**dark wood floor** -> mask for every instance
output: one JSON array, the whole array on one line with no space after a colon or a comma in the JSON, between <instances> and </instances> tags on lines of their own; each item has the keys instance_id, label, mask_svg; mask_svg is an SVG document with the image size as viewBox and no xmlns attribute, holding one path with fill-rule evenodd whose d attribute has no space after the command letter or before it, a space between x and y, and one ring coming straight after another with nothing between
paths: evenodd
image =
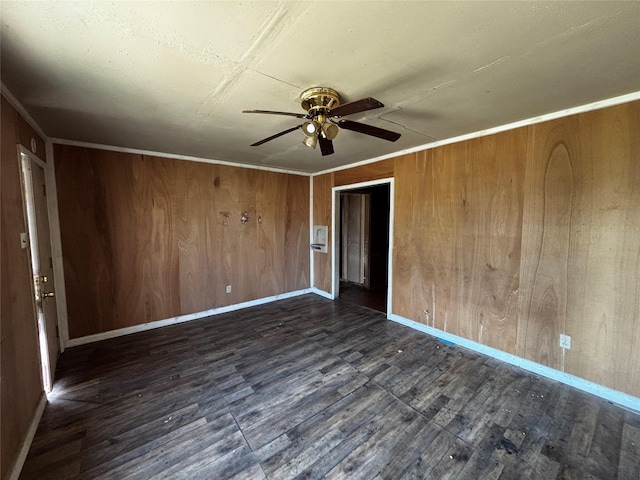
<instances>
[{"instance_id":1,"label":"dark wood floor","mask_svg":"<svg viewBox=\"0 0 640 480\"><path fill-rule=\"evenodd\" d=\"M249 479L338 478L359 479L450 478L473 479L640 479L640 416L584 393L461 348L441 343L433 338L384 319L384 315L353 305L309 295L254 308L66 350L59 361L54 400L47 406L23 470L22 479Z\"/></svg>"},{"instance_id":2,"label":"dark wood floor","mask_svg":"<svg viewBox=\"0 0 640 480\"><path fill-rule=\"evenodd\" d=\"M380 312L386 313L387 309L387 287L385 286L367 289L367 288L352 283L340 281L340 285L339 298L348 303L352 303L370 308Z\"/></svg>"}]
</instances>

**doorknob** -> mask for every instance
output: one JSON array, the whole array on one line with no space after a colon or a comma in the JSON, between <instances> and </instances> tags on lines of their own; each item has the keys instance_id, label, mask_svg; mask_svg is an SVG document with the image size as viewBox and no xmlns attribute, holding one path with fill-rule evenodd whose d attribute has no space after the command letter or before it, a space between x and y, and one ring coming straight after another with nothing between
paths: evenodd
<instances>
[{"instance_id":1,"label":"doorknob","mask_svg":"<svg viewBox=\"0 0 640 480\"><path fill-rule=\"evenodd\" d=\"M53 292L46 292L42 294L43 299L44 298L47 297L55 297L55 293Z\"/></svg>"}]
</instances>

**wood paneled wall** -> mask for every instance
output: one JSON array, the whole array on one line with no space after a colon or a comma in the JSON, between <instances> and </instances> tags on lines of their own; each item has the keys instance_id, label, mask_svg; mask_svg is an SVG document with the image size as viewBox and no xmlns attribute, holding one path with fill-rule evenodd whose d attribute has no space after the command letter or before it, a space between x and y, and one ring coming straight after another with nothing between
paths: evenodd
<instances>
[{"instance_id":1,"label":"wood paneled wall","mask_svg":"<svg viewBox=\"0 0 640 480\"><path fill-rule=\"evenodd\" d=\"M333 245L331 244L332 232L332 220L331 216L332 210L332 189L334 181L333 173L329 173L324 175L313 177L313 221L314 225L324 225L328 226L327 240L327 253L313 252L314 264L314 273L313 286L325 292L330 292L332 287L332 274L331 261Z\"/></svg>"},{"instance_id":2,"label":"wood paneled wall","mask_svg":"<svg viewBox=\"0 0 640 480\"><path fill-rule=\"evenodd\" d=\"M522 294L519 321L519 355L640 397L640 101L535 125L531 130L526 176L522 250L521 289ZM572 348L564 354L557 346L559 333L572 335Z\"/></svg>"},{"instance_id":3,"label":"wood paneled wall","mask_svg":"<svg viewBox=\"0 0 640 480\"><path fill-rule=\"evenodd\" d=\"M68 308L70 337L75 338L293 291L309 287L309 181L307 177L257 170L66 146L56 145L54 149ZM241 212L249 214L247 223L241 223ZM232 293L226 294L226 285L232 285Z\"/></svg>"},{"instance_id":4,"label":"wood paneled wall","mask_svg":"<svg viewBox=\"0 0 640 480\"><path fill-rule=\"evenodd\" d=\"M357 183L383 179L388 178L393 178L394 172L395 158L385 160L347 169L337 171L333 173L334 178L334 182L333 186L340 186L349 185Z\"/></svg>"},{"instance_id":5,"label":"wood paneled wall","mask_svg":"<svg viewBox=\"0 0 640 480\"><path fill-rule=\"evenodd\" d=\"M43 393L38 352L36 323L33 306L29 262L27 250L20 247L20 233L27 231L24 217L17 147L18 142L30 149L31 137L37 140L36 155L45 160L45 143L3 96L1 100L1 155L0 159L1 199L1 296L0 300L1 316L0 374L1 378L0 421L1 429L0 479L7 478L14 464L37 408L38 403Z\"/></svg>"},{"instance_id":6,"label":"wood paneled wall","mask_svg":"<svg viewBox=\"0 0 640 480\"><path fill-rule=\"evenodd\" d=\"M507 352L514 353L516 349L518 298L524 174L526 161L527 129L519 129L501 134L449 145L398 159L396 166L396 211L398 216L395 224L394 277L393 311L398 314Z\"/></svg>"},{"instance_id":7,"label":"wood paneled wall","mask_svg":"<svg viewBox=\"0 0 640 480\"><path fill-rule=\"evenodd\" d=\"M334 173L334 182L327 175L314 177L314 197L325 195L333 186L362 182L391 169L395 178L395 191L392 313L422 323L640 397L640 377L637 366L640 362L640 101L423 151ZM330 256L321 266L316 253L315 286L330 292ZM558 345L560 332L572 335L572 350L562 350ZM318 202L314 199L314 215L331 208L331 199Z\"/></svg>"}]
</instances>

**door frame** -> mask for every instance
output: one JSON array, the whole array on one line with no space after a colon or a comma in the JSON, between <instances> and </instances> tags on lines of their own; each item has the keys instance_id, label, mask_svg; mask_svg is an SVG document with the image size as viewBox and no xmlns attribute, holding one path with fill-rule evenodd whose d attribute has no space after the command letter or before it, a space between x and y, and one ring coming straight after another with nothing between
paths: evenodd
<instances>
[{"instance_id":1,"label":"door frame","mask_svg":"<svg viewBox=\"0 0 640 480\"><path fill-rule=\"evenodd\" d=\"M53 238L54 238L53 228L59 228L57 217L52 219L52 196L55 196L55 189L50 188L52 181L52 172L49 165L34 153L19 143L17 149L17 158L21 182L21 196L22 194L24 224L27 229L28 244L26 248L29 263L30 287L34 317L36 324L38 348L42 368L40 369L42 384L46 394L49 394L52 389L55 372L50 364L48 347L52 332L47 331L46 321L43 329L44 341L40 336L40 330L38 314L38 308L36 304L32 253L31 246L35 240L31 237L29 223L29 209L27 201L26 182L32 180L26 176L23 167L23 156L27 157L31 163L35 164L43 169L45 180L45 187L47 191L46 202L47 217L49 224L49 236L48 241L53 263L53 272L56 297L56 325L58 332L58 355L64 351L64 340L61 334L60 321L60 298L57 293L64 290L63 285L59 282L58 271L56 267ZM44 372L45 364L50 377L45 378Z\"/></svg>"},{"instance_id":2,"label":"door frame","mask_svg":"<svg viewBox=\"0 0 640 480\"><path fill-rule=\"evenodd\" d=\"M349 281L348 262L348 234L345 229L346 213L343 203L345 196L359 196L361 201L359 209L360 214L360 246L359 251L360 259L359 276L362 281L357 283L369 289L370 283L369 265L370 251L370 215L371 193L357 193L352 191L340 192L340 202L339 209L341 213L340 225L342 230L339 232L341 235L339 244L340 248L339 252L341 257L340 261L342 274L338 279Z\"/></svg>"},{"instance_id":3,"label":"door frame","mask_svg":"<svg viewBox=\"0 0 640 480\"><path fill-rule=\"evenodd\" d=\"M394 177L386 178L352 184L332 187L332 193L331 234L332 276L331 299L338 298L339 294L340 270L340 257L339 253L340 245L340 235L336 233L338 227L341 223L340 192L347 190L352 190L366 187L389 184L389 238L388 259L387 280L388 284L387 293L387 319L392 313L392 296L393 290L392 277L393 271L392 267L393 259L393 235L394 213Z\"/></svg>"}]
</instances>

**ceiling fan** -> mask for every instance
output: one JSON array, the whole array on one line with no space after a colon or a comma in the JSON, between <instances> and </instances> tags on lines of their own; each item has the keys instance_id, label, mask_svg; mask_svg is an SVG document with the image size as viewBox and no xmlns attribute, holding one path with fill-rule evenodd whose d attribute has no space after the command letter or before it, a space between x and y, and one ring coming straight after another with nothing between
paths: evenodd
<instances>
[{"instance_id":1,"label":"ceiling fan","mask_svg":"<svg viewBox=\"0 0 640 480\"><path fill-rule=\"evenodd\" d=\"M313 87L304 91L300 97L302 107L307 113L296 113L261 110L244 110L243 113L253 113L291 116L307 120L306 122L283 131L252 144L251 146L258 146L301 128L305 136L303 143L314 150L319 143L323 157L334 153L332 140L337 136L340 128L357 132L394 142L399 139L401 135L395 132L369 125L341 118L349 115L379 108L385 106L380 102L370 97L365 98L344 104L340 104L339 94L333 89L324 87Z\"/></svg>"}]
</instances>

